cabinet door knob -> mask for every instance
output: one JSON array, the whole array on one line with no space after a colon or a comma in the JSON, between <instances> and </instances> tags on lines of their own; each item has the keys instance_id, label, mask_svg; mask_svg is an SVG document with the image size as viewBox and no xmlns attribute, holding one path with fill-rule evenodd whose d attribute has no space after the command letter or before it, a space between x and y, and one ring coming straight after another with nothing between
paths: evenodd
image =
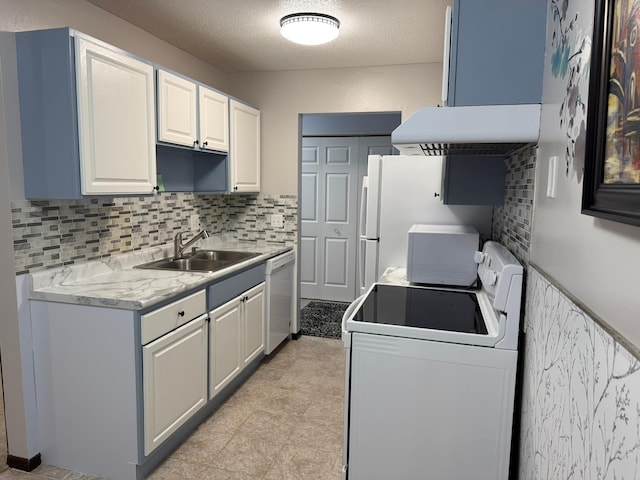
<instances>
[{"instance_id":1,"label":"cabinet door knob","mask_svg":"<svg viewBox=\"0 0 640 480\"><path fill-rule=\"evenodd\" d=\"M199 144L199 140L195 140L194 143L194 147L198 146Z\"/></svg>"},{"instance_id":2,"label":"cabinet door knob","mask_svg":"<svg viewBox=\"0 0 640 480\"><path fill-rule=\"evenodd\" d=\"M434 193L434 197L438 197L441 195L438 193Z\"/></svg>"},{"instance_id":3,"label":"cabinet door knob","mask_svg":"<svg viewBox=\"0 0 640 480\"><path fill-rule=\"evenodd\" d=\"M237 191L238 189L238 187L236 186L234 186L234 190Z\"/></svg>"},{"instance_id":4,"label":"cabinet door knob","mask_svg":"<svg viewBox=\"0 0 640 480\"><path fill-rule=\"evenodd\" d=\"M179 311L178 314L178 316L183 317L184 317L185 313L184 311Z\"/></svg>"},{"instance_id":5,"label":"cabinet door knob","mask_svg":"<svg viewBox=\"0 0 640 480\"><path fill-rule=\"evenodd\" d=\"M206 142L203 142L202 146L205 147L208 145L208 141L204 141Z\"/></svg>"},{"instance_id":6,"label":"cabinet door knob","mask_svg":"<svg viewBox=\"0 0 640 480\"><path fill-rule=\"evenodd\" d=\"M156 186L153 187L153 190L159 191L159 189L160 187L156 185Z\"/></svg>"}]
</instances>

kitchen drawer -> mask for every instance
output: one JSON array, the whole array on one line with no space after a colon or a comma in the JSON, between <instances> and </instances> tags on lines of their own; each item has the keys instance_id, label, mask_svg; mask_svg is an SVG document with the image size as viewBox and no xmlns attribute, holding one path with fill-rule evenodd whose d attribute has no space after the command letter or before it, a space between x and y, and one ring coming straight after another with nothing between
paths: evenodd
<instances>
[{"instance_id":1,"label":"kitchen drawer","mask_svg":"<svg viewBox=\"0 0 640 480\"><path fill-rule=\"evenodd\" d=\"M206 312L206 292L203 290L194 294L176 301L156 310L141 316L141 343L144 345L157 338L186 323L192 319Z\"/></svg>"},{"instance_id":2,"label":"kitchen drawer","mask_svg":"<svg viewBox=\"0 0 640 480\"><path fill-rule=\"evenodd\" d=\"M266 263L262 263L253 267L224 279L208 287L208 292L209 298L208 307L209 311L222 305L258 284L265 281L266 269Z\"/></svg>"}]
</instances>

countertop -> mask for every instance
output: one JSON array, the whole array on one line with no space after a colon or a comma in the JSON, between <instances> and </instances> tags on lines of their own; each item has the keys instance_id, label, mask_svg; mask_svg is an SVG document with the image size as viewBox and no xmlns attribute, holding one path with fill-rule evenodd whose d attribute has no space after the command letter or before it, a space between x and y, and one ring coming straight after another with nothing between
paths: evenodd
<instances>
[{"instance_id":1,"label":"countertop","mask_svg":"<svg viewBox=\"0 0 640 480\"><path fill-rule=\"evenodd\" d=\"M261 263L272 257L293 249L289 246L235 240L225 235L218 235L199 241L193 245L199 249L210 249L236 251L258 252L260 255L214 272L192 272L142 269L132 268L137 265L172 256L173 245L151 248L107 258L57 268L31 274L30 299L37 300L133 310L142 310L175 296L204 286L236 272Z\"/></svg>"},{"instance_id":2,"label":"countertop","mask_svg":"<svg viewBox=\"0 0 640 480\"><path fill-rule=\"evenodd\" d=\"M406 268L394 267L388 267L383 273L378 280L377 283L393 284L407 286L412 284L407 280L406 273Z\"/></svg>"}]
</instances>

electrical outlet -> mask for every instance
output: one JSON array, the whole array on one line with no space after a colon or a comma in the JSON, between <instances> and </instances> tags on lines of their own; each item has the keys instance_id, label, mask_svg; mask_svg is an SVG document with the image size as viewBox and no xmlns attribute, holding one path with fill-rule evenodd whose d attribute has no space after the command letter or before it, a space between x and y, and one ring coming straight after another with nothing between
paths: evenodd
<instances>
[{"instance_id":1,"label":"electrical outlet","mask_svg":"<svg viewBox=\"0 0 640 480\"><path fill-rule=\"evenodd\" d=\"M190 217L190 229L191 231L195 231L200 229L200 225L199 216L196 214L191 214Z\"/></svg>"},{"instance_id":2,"label":"electrical outlet","mask_svg":"<svg viewBox=\"0 0 640 480\"><path fill-rule=\"evenodd\" d=\"M283 215L279 214L272 214L271 217L271 226L275 228L283 228L284 226L284 219Z\"/></svg>"}]
</instances>

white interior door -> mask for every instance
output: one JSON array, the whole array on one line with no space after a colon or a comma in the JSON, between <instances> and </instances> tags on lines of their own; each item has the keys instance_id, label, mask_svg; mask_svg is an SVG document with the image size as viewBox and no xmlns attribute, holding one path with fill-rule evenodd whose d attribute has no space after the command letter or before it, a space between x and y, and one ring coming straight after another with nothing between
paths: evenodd
<instances>
[{"instance_id":1,"label":"white interior door","mask_svg":"<svg viewBox=\"0 0 640 480\"><path fill-rule=\"evenodd\" d=\"M356 271L358 180L358 138L329 138L303 137L301 182L302 186L301 211L301 297L339 301L351 301L355 298L356 284Z\"/></svg>"}]
</instances>

